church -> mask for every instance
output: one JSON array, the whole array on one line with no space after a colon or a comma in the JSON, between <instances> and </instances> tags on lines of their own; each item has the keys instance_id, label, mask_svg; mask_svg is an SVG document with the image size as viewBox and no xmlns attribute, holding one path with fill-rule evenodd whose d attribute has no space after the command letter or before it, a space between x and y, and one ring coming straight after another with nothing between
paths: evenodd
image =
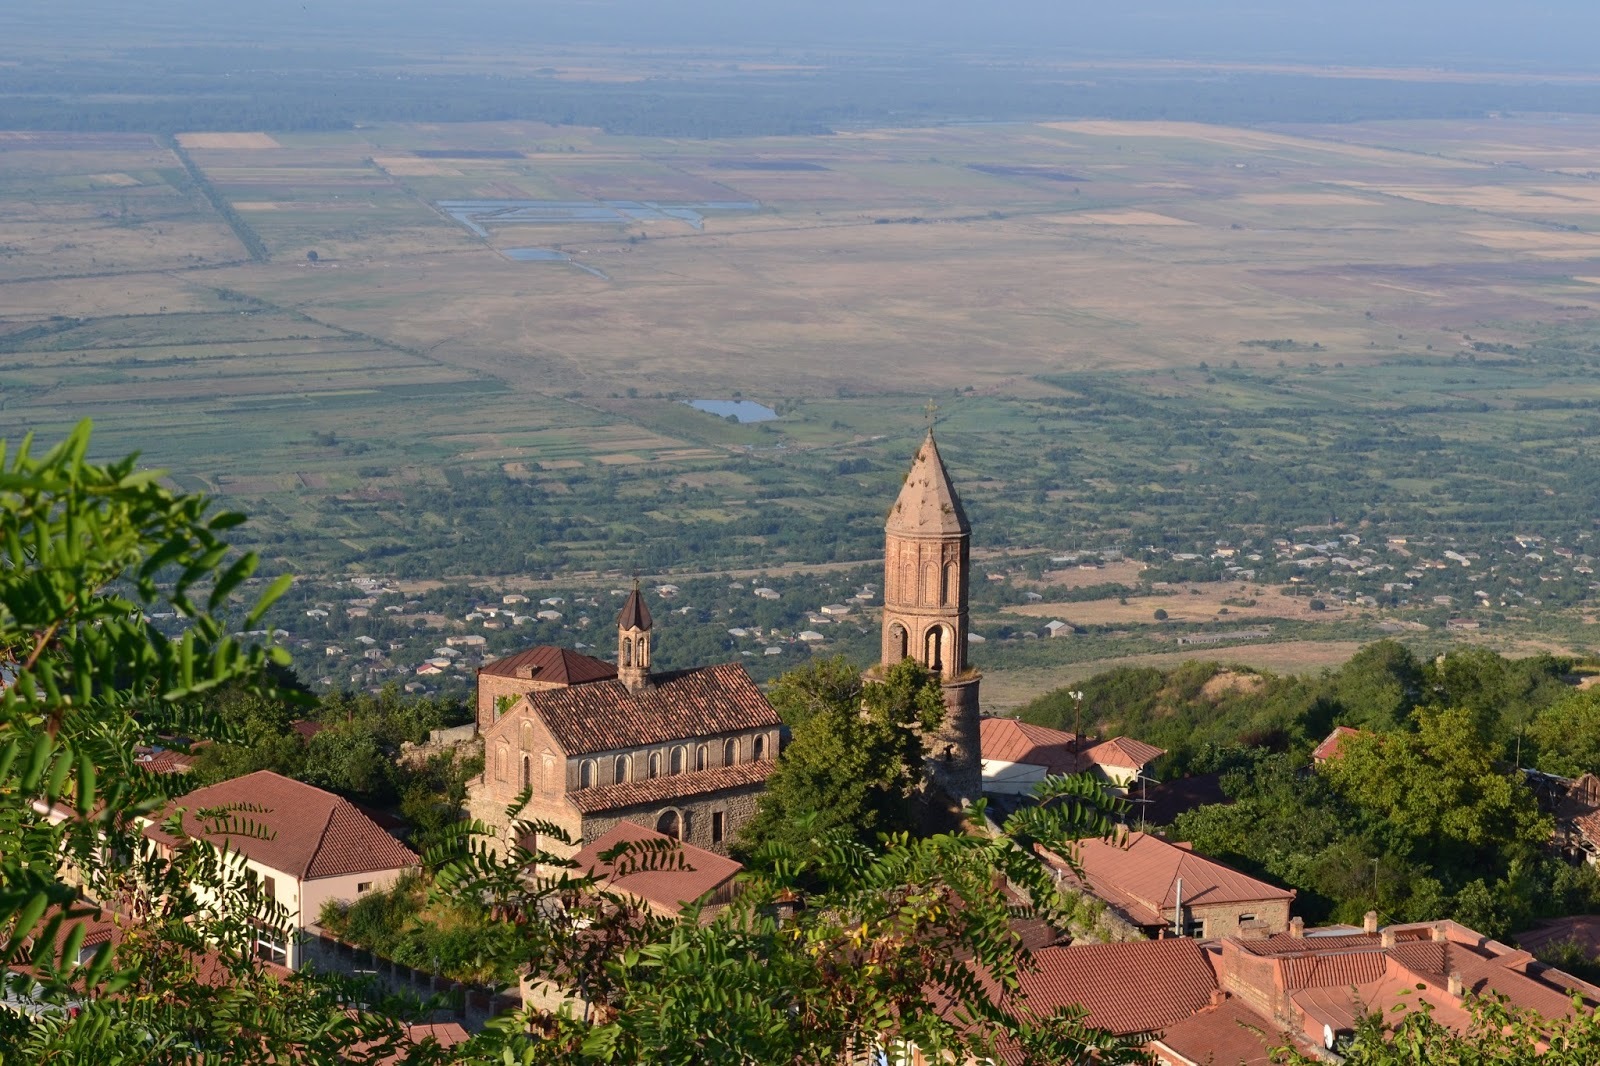
<instances>
[{"instance_id":1,"label":"church","mask_svg":"<svg viewBox=\"0 0 1600 1066\"><path fill-rule=\"evenodd\" d=\"M594 840L626 821L724 855L730 841L755 812L756 800L775 766L783 731L778 715L739 662L658 673L651 666L656 631L651 614L636 586L618 616L615 664L562 648L536 647L489 663L478 672L477 727L484 744L485 772L469 784L468 812L503 836L510 826L504 810L526 790L531 797L519 818L554 823L574 839ZM940 679L948 711L941 730L926 739L930 779L954 800L973 801L981 794L979 675L967 662L970 527L930 429L886 523L882 668L915 657Z\"/></svg>"}]
</instances>

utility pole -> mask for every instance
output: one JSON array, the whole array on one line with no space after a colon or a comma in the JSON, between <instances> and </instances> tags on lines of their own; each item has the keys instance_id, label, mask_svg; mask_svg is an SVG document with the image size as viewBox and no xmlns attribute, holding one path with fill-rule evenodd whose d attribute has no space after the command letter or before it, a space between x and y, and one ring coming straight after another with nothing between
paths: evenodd
<instances>
[{"instance_id":1,"label":"utility pole","mask_svg":"<svg viewBox=\"0 0 1600 1066\"><path fill-rule=\"evenodd\" d=\"M1068 692L1068 696L1075 702L1075 727L1073 737L1073 754L1078 754L1081 750L1081 719L1082 703L1084 695L1082 691L1074 690Z\"/></svg>"}]
</instances>

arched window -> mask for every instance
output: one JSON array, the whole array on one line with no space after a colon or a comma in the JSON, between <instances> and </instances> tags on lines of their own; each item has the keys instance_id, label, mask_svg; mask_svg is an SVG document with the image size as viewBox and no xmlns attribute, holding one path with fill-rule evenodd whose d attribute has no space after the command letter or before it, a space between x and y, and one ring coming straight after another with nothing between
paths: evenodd
<instances>
[{"instance_id":1,"label":"arched window","mask_svg":"<svg viewBox=\"0 0 1600 1066\"><path fill-rule=\"evenodd\" d=\"M648 769L648 776L653 779L659 777L661 772L661 756L660 752L651 752L649 756Z\"/></svg>"},{"instance_id":2,"label":"arched window","mask_svg":"<svg viewBox=\"0 0 1600 1066\"><path fill-rule=\"evenodd\" d=\"M628 781L631 777L631 756L624 754L616 757L614 771L614 783L622 783Z\"/></svg>"},{"instance_id":3,"label":"arched window","mask_svg":"<svg viewBox=\"0 0 1600 1066\"><path fill-rule=\"evenodd\" d=\"M636 664L641 667L648 667L650 662L649 645L649 639L648 635L641 635L638 639L635 658Z\"/></svg>"},{"instance_id":4,"label":"arched window","mask_svg":"<svg viewBox=\"0 0 1600 1066\"><path fill-rule=\"evenodd\" d=\"M901 564L898 593L898 600L903 603L913 603L917 601L916 572L913 562L908 561Z\"/></svg>"},{"instance_id":5,"label":"arched window","mask_svg":"<svg viewBox=\"0 0 1600 1066\"><path fill-rule=\"evenodd\" d=\"M677 746L672 749L671 753L670 772L674 775L680 774L684 771L687 754L686 749L682 746Z\"/></svg>"},{"instance_id":6,"label":"arched window","mask_svg":"<svg viewBox=\"0 0 1600 1066\"><path fill-rule=\"evenodd\" d=\"M497 779L504 782L509 780L509 745L502 742L497 748Z\"/></svg>"},{"instance_id":7,"label":"arched window","mask_svg":"<svg viewBox=\"0 0 1600 1066\"><path fill-rule=\"evenodd\" d=\"M531 786L531 759L528 755L523 755L522 760L522 788L526 789Z\"/></svg>"},{"instance_id":8,"label":"arched window","mask_svg":"<svg viewBox=\"0 0 1600 1066\"><path fill-rule=\"evenodd\" d=\"M633 664L633 643L631 639L625 637L622 641L622 661L621 665L625 667L631 667Z\"/></svg>"},{"instance_id":9,"label":"arched window","mask_svg":"<svg viewBox=\"0 0 1600 1066\"><path fill-rule=\"evenodd\" d=\"M550 753L546 752L542 756L542 789L546 796L555 796L558 790L558 779L556 758Z\"/></svg>"},{"instance_id":10,"label":"arched window","mask_svg":"<svg viewBox=\"0 0 1600 1066\"><path fill-rule=\"evenodd\" d=\"M930 671L937 673L942 673L944 669L944 628L939 626L935 626L929 629L925 637L926 645L926 663Z\"/></svg>"},{"instance_id":11,"label":"arched window","mask_svg":"<svg viewBox=\"0 0 1600 1066\"><path fill-rule=\"evenodd\" d=\"M661 813L658 818L657 831L664 835L678 840L682 840L682 819L678 811L669 809Z\"/></svg>"},{"instance_id":12,"label":"arched window","mask_svg":"<svg viewBox=\"0 0 1600 1066\"><path fill-rule=\"evenodd\" d=\"M697 747L696 752L695 767L696 771L702 771L708 768L708 749L706 745L702 744Z\"/></svg>"},{"instance_id":13,"label":"arched window","mask_svg":"<svg viewBox=\"0 0 1600 1066\"><path fill-rule=\"evenodd\" d=\"M908 632L903 624L896 622L889 627L889 664L892 665L906 658L908 653Z\"/></svg>"},{"instance_id":14,"label":"arched window","mask_svg":"<svg viewBox=\"0 0 1600 1066\"><path fill-rule=\"evenodd\" d=\"M522 751L531 750L534 744L534 730L532 721L524 720L521 724L520 733L519 733Z\"/></svg>"},{"instance_id":15,"label":"arched window","mask_svg":"<svg viewBox=\"0 0 1600 1066\"><path fill-rule=\"evenodd\" d=\"M946 563L943 572L943 592L940 603L946 605L956 602L959 598L959 574L957 566L953 563Z\"/></svg>"},{"instance_id":16,"label":"arched window","mask_svg":"<svg viewBox=\"0 0 1600 1066\"><path fill-rule=\"evenodd\" d=\"M765 746L766 748L765 736L759 735L754 738L752 752L754 761L760 761L765 758Z\"/></svg>"},{"instance_id":17,"label":"arched window","mask_svg":"<svg viewBox=\"0 0 1600 1066\"><path fill-rule=\"evenodd\" d=\"M930 605L943 605L941 573L937 564L930 564L924 572L923 603Z\"/></svg>"},{"instance_id":18,"label":"arched window","mask_svg":"<svg viewBox=\"0 0 1600 1066\"><path fill-rule=\"evenodd\" d=\"M596 770L596 764L593 760L585 759L580 763L579 788L588 788L594 785Z\"/></svg>"},{"instance_id":19,"label":"arched window","mask_svg":"<svg viewBox=\"0 0 1600 1066\"><path fill-rule=\"evenodd\" d=\"M728 739L724 745L724 760L723 765L727 766L736 764L737 758L737 742L732 739Z\"/></svg>"}]
</instances>

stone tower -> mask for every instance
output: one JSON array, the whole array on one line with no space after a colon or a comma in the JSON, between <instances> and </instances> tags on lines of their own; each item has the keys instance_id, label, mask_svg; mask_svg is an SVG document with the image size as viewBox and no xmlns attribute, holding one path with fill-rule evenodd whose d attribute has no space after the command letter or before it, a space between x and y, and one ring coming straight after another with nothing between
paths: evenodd
<instances>
[{"instance_id":1,"label":"stone tower","mask_svg":"<svg viewBox=\"0 0 1600 1066\"><path fill-rule=\"evenodd\" d=\"M618 618L618 678L631 693L641 691L650 684L651 647L653 620L636 583Z\"/></svg>"},{"instance_id":2,"label":"stone tower","mask_svg":"<svg viewBox=\"0 0 1600 1066\"><path fill-rule=\"evenodd\" d=\"M930 429L886 523L882 664L889 667L910 655L941 678L947 710L944 726L925 744L931 778L953 798L969 802L981 796L979 674L968 666L968 605L970 566L970 527Z\"/></svg>"}]
</instances>

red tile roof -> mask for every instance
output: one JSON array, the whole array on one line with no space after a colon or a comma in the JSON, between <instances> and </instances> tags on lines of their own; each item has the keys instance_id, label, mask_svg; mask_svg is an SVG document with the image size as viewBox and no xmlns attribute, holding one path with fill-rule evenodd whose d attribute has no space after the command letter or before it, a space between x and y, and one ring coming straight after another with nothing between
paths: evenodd
<instances>
[{"instance_id":1,"label":"red tile roof","mask_svg":"<svg viewBox=\"0 0 1600 1066\"><path fill-rule=\"evenodd\" d=\"M1141 769L1166 753L1164 749L1127 737L1114 737L1089 747L1083 753L1084 758L1097 765L1122 768Z\"/></svg>"},{"instance_id":2,"label":"red tile roof","mask_svg":"<svg viewBox=\"0 0 1600 1066\"><path fill-rule=\"evenodd\" d=\"M1294 899L1295 893L1261 881L1149 834L1136 832L1127 835L1125 846L1100 840L1080 841L1079 860L1083 872L1082 879L1052 856L1051 865L1063 871L1063 877L1084 883L1090 892L1121 910L1140 925L1159 925L1167 921L1163 912L1178 905L1178 880L1182 878L1182 901L1184 906Z\"/></svg>"},{"instance_id":3,"label":"red tile roof","mask_svg":"<svg viewBox=\"0 0 1600 1066\"><path fill-rule=\"evenodd\" d=\"M565 753L574 755L639 747L667 742L779 726L779 717L740 663L731 663L654 676L652 685L639 692L631 692L621 682L609 681L530 693L519 701L518 708L525 704L543 721ZM516 717L516 708L494 725L497 730Z\"/></svg>"},{"instance_id":4,"label":"red tile roof","mask_svg":"<svg viewBox=\"0 0 1600 1066\"><path fill-rule=\"evenodd\" d=\"M602 861L600 855L622 843L651 841L666 842L673 839L650 829L623 821L594 841L587 843L573 858L580 872L593 872L611 890L644 899L674 913L683 907L705 897L730 882L742 869L741 863L687 843L680 843L683 869L636 870L614 878L612 865Z\"/></svg>"},{"instance_id":5,"label":"red tile roof","mask_svg":"<svg viewBox=\"0 0 1600 1066\"><path fill-rule=\"evenodd\" d=\"M616 667L610 663L564 648L549 646L540 646L515 653L480 667L478 673L508 677L525 677L530 670L532 680L561 685L579 685L616 678Z\"/></svg>"},{"instance_id":6,"label":"red tile roof","mask_svg":"<svg viewBox=\"0 0 1600 1066\"><path fill-rule=\"evenodd\" d=\"M763 782L777 766L770 758L698 771L576 790L567 793L568 800L583 814L688 798L720 791L742 788Z\"/></svg>"},{"instance_id":7,"label":"red tile roof","mask_svg":"<svg viewBox=\"0 0 1600 1066\"><path fill-rule=\"evenodd\" d=\"M136 749L136 765L147 772L164 774L188 772L194 766L195 758L192 754L164 748L141 748Z\"/></svg>"},{"instance_id":8,"label":"red tile roof","mask_svg":"<svg viewBox=\"0 0 1600 1066\"><path fill-rule=\"evenodd\" d=\"M1187 938L1168 939L1044 948L1033 955L1035 969L1024 973L1021 981L1030 1012L1042 1017L1063 1006L1081 1005L1088 1013L1088 1024L1119 1034L1155 1032L1188 1017L1209 1004L1217 983L1214 971L1197 942Z\"/></svg>"},{"instance_id":9,"label":"red tile roof","mask_svg":"<svg viewBox=\"0 0 1600 1066\"><path fill-rule=\"evenodd\" d=\"M1160 1034L1159 1045L1170 1049L1191 1062L1231 1066L1267 1066L1274 1061L1270 1049L1291 1043L1289 1037L1279 1026L1246 1007L1237 999L1230 997L1220 1005L1205 1007L1198 1012L1169 1026Z\"/></svg>"},{"instance_id":10,"label":"red tile roof","mask_svg":"<svg viewBox=\"0 0 1600 1066\"><path fill-rule=\"evenodd\" d=\"M147 827L144 835L169 846L177 841L160 826L181 807L185 832L220 846L226 846L266 866L302 880L399 869L418 865L419 858L345 799L311 786L264 770L196 790L176 800ZM196 818L199 811L220 808L229 809L223 818Z\"/></svg>"},{"instance_id":11,"label":"red tile roof","mask_svg":"<svg viewBox=\"0 0 1600 1066\"><path fill-rule=\"evenodd\" d=\"M1600 957L1600 916L1590 915L1582 915L1549 920L1530 930L1517 935L1518 946L1537 953L1552 944L1573 941L1591 956Z\"/></svg>"},{"instance_id":12,"label":"red tile roof","mask_svg":"<svg viewBox=\"0 0 1600 1066\"><path fill-rule=\"evenodd\" d=\"M1083 760L1073 750L1074 734L1003 717L985 716L980 719L980 747L982 759L1042 766L1051 774L1068 774L1078 772Z\"/></svg>"},{"instance_id":13,"label":"red tile roof","mask_svg":"<svg viewBox=\"0 0 1600 1066\"><path fill-rule=\"evenodd\" d=\"M1332 732L1313 749L1312 757L1315 762L1321 762L1337 756L1341 745L1346 738L1364 735L1366 731L1344 726L1335 726Z\"/></svg>"},{"instance_id":14,"label":"red tile roof","mask_svg":"<svg viewBox=\"0 0 1600 1066\"><path fill-rule=\"evenodd\" d=\"M290 728L299 735L302 741L309 742L311 738L328 728L326 723L312 721L303 719L290 722Z\"/></svg>"}]
</instances>

